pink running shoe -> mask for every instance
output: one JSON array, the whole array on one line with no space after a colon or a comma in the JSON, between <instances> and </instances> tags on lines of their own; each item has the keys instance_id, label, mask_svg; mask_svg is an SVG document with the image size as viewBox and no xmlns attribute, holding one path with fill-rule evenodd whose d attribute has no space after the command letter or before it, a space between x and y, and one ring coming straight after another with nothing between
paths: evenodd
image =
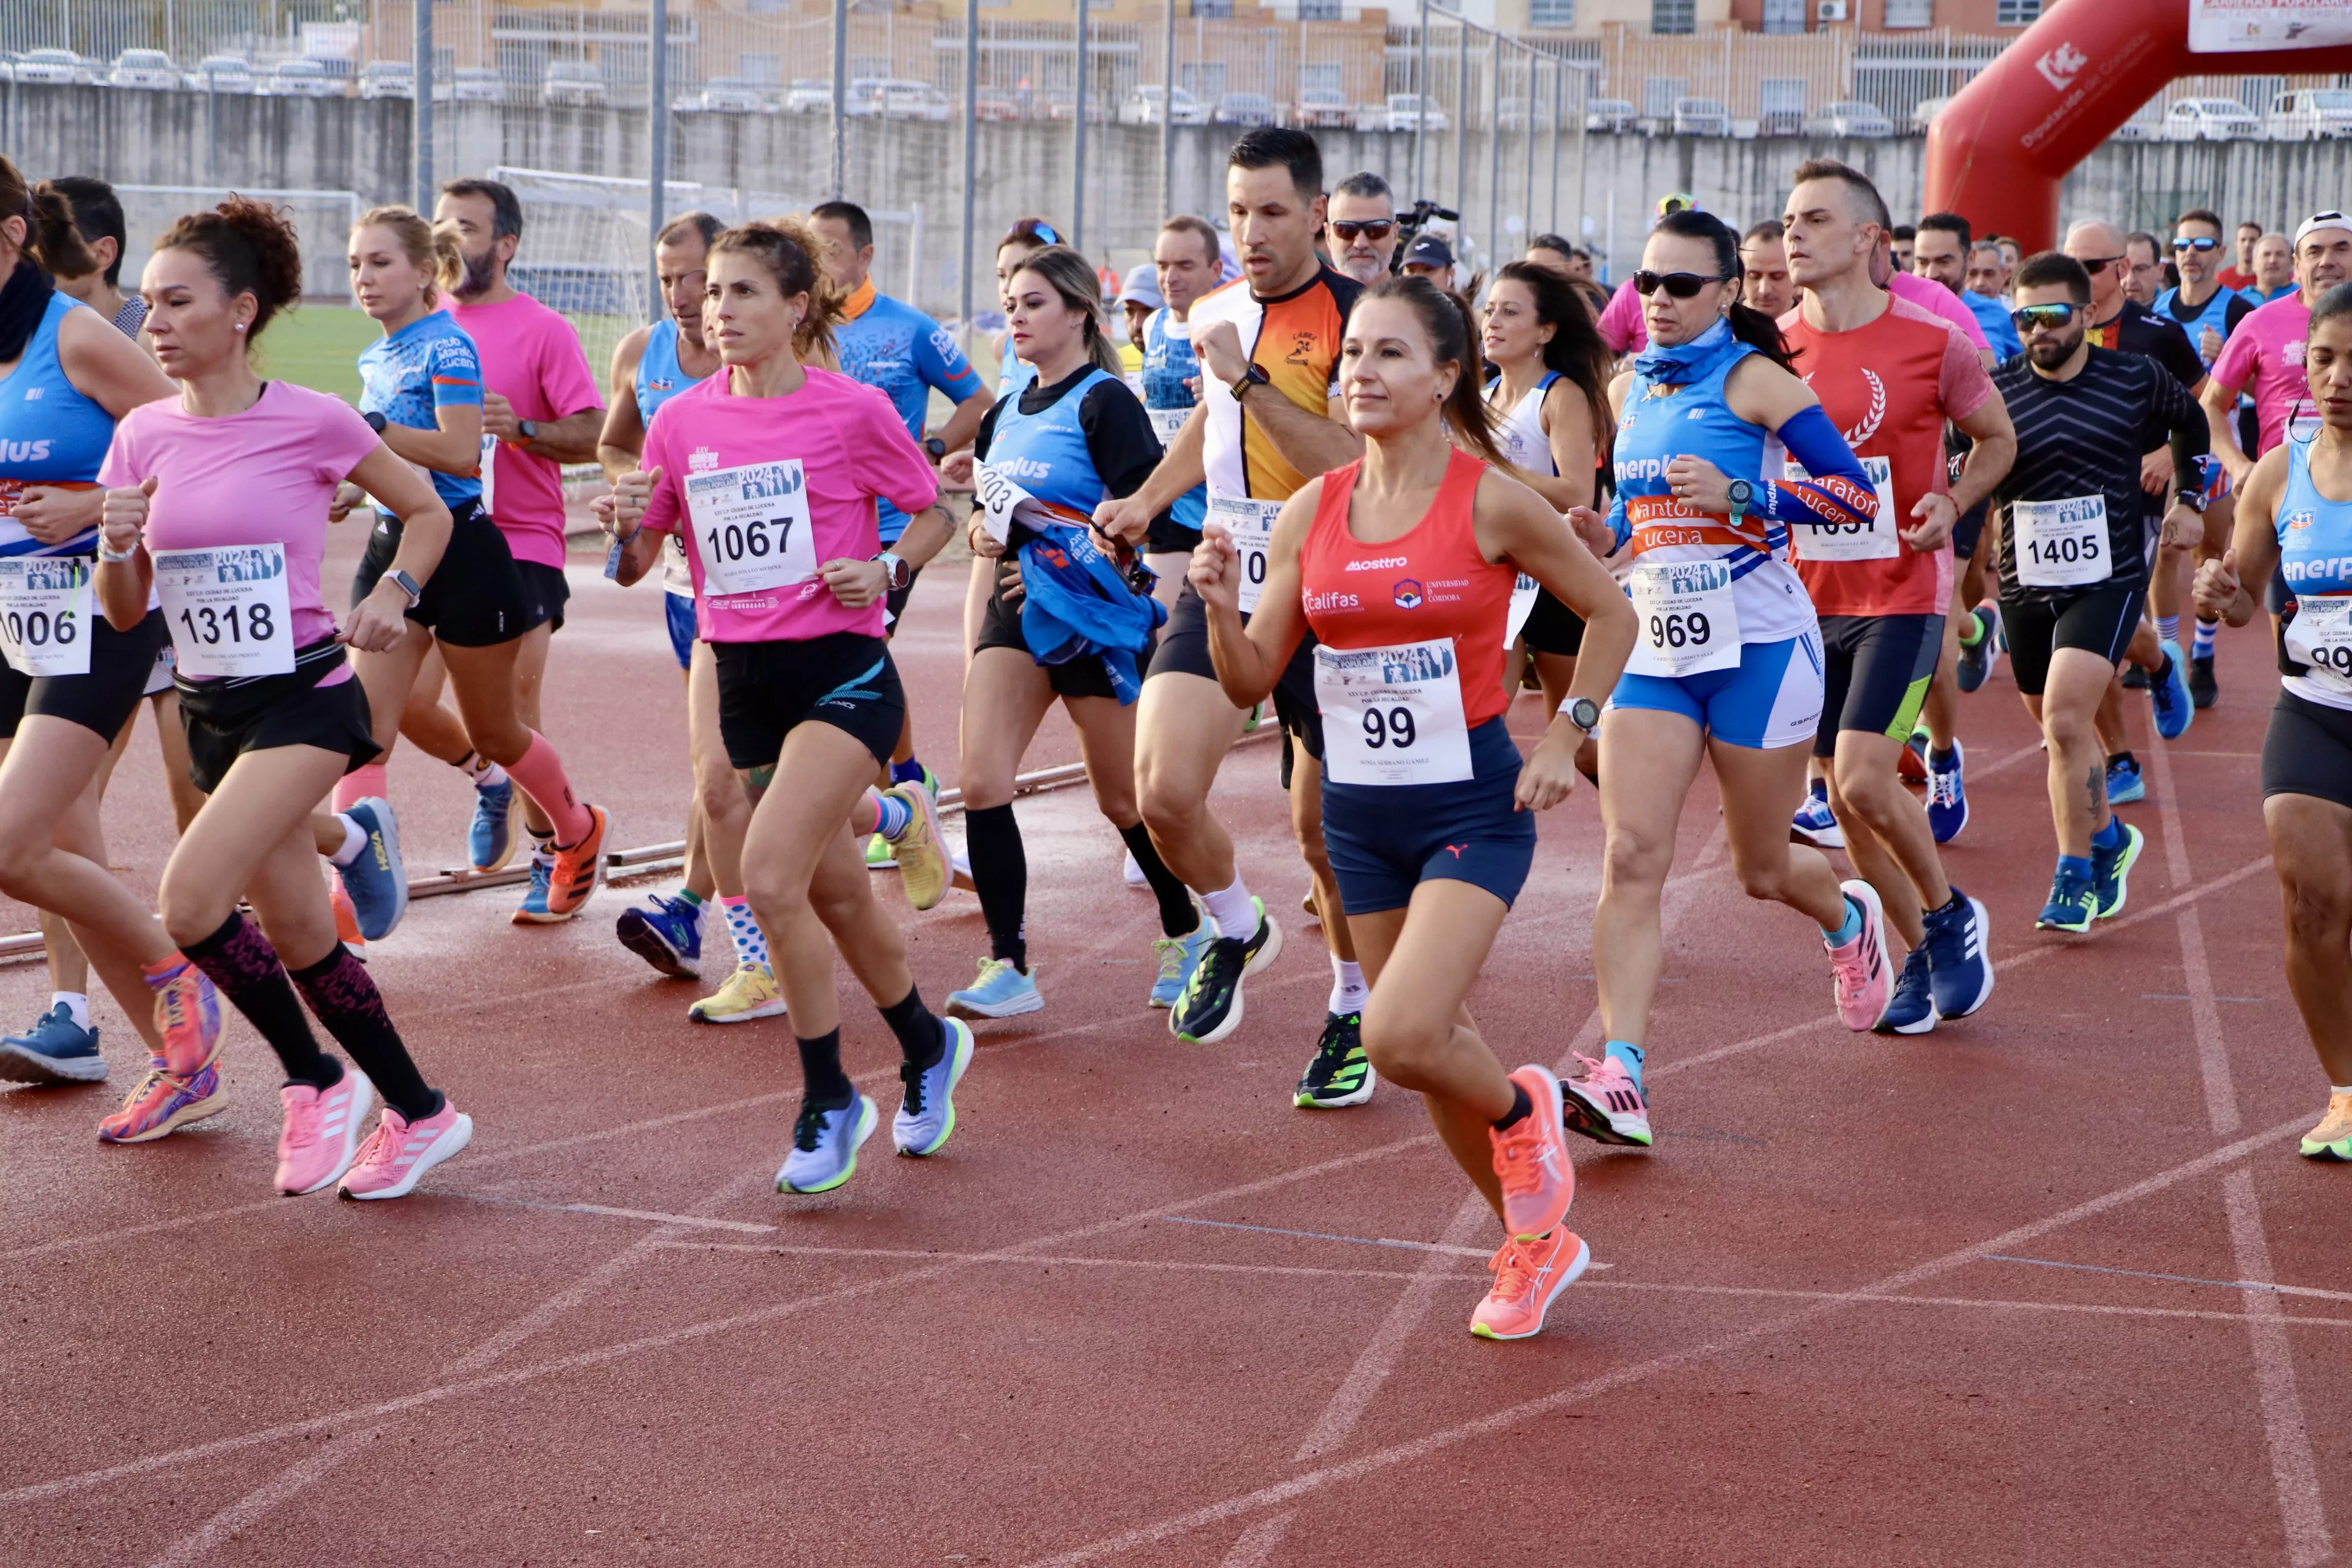
<instances>
[{"instance_id":1,"label":"pink running shoe","mask_svg":"<svg viewBox=\"0 0 2352 1568\"><path fill-rule=\"evenodd\" d=\"M151 1057L150 1069L130 1093L119 1110L102 1121L98 1133L102 1142L130 1143L160 1140L183 1126L221 1112L228 1107L216 1066L208 1064L191 1076L184 1077L171 1073L162 1057Z\"/></svg>"},{"instance_id":2,"label":"pink running shoe","mask_svg":"<svg viewBox=\"0 0 2352 1568\"><path fill-rule=\"evenodd\" d=\"M284 1195L308 1194L331 1184L352 1165L360 1144L360 1126L374 1098L371 1083L358 1069L346 1066L341 1079L323 1091L304 1083L280 1087L283 1118L276 1185Z\"/></svg>"},{"instance_id":3,"label":"pink running shoe","mask_svg":"<svg viewBox=\"0 0 2352 1568\"><path fill-rule=\"evenodd\" d=\"M220 1002L212 982L184 957L175 954L165 979L150 971L147 979L154 994L153 1019L162 1039L162 1063L170 1073L185 1079L215 1062L223 1028Z\"/></svg>"},{"instance_id":4,"label":"pink running shoe","mask_svg":"<svg viewBox=\"0 0 2352 1568\"><path fill-rule=\"evenodd\" d=\"M1496 1284L1474 1313L1471 1333L1492 1341L1528 1338L1540 1331L1549 1303L1569 1285L1580 1278L1591 1262L1589 1247L1580 1237L1562 1226L1534 1239L1514 1238L1507 1241L1489 1262Z\"/></svg>"},{"instance_id":5,"label":"pink running shoe","mask_svg":"<svg viewBox=\"0 0 2352 1568\"><path fill-rule=\"evenodd\" d=\"M1563 1113L1567 1130L1607 1144L1651 1147L1654 1141L1643 1093L1621 1061L1609 1055L1598 1060L1574 1053L1586 1068L1585 1078L1561 1080Z\"/></svg>"},{"instance_id":6,"label":"pink running shoe","mask_svg":"<svg viewBox=\"0 0 2352 1568\"><path fill-rule=\"evenodd\" d=\"M1564 1140L1559 1082L1548 1068L1530 1064L1509 1074L1510 1080L1528 1094L1533 1108L1530 1113L1508 1129L1490 1129L1494 1168L1502 1186L1506 1226L1514 1236L1530 1239L1552 1231L1566 1215L1574 1194L1574 1175Z\"/></svg>"},{"instance_id":7,"label":"pink running shoe","mask_svg":"<svg viewBox=\"0 0 2352 1568\"><path fill-rule=\"evenodd\" d=\"M457 1110L446 1099L439 1112L411 1124L396 1110L386 1104L377 1126L341 1180L339 1195L353 1199L394 1199L407 1195L428 1170L457 1154L469 1143L473 1126L470 1117Z\"/></svg>"},{"instance_id":8,"label":"pink running shoe","mask_svg":"<svg viewBox=\"0 0 2352 1568\"><path fill-rule=\"evenodd\" d=\"M1861 910L1861 930L1853 940L1840 947L1826 943L1832 968L1833 992L1842 1020L1852 1030L1864 1033L1874 1028L1892 999L1893 977L1886 957L1883 905L1874 889L1864 880L1850 879L1841 884L1842 893Z\"/></svg>"}]
</instances>

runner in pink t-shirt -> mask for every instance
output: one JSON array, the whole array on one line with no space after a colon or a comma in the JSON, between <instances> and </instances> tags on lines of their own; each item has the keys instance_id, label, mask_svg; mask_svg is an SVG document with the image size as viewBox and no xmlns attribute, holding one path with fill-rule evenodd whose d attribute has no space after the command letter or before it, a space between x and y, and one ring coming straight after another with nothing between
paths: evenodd
<instances>
[{"instance_id":1,"label":"runner in pink t-shirt","mask_svg":"<svg viewBox=\"0 0 2352 1568\"><path fill-rule=\"evenodd\" d=\"M1642 302L1629 277L1613 293L1596 323L1601 337L1614 353L1621 357L1638 353L1647 346L1646 330L1642 320Z\"/></svg>"},{"instance_id":2,"label":"runner in pink t-shirt","mask_svg":"<svg viewBox=\"0 0 2352 1568\"><path fill-rule=\"evenodd\" d=\"M973 1051L969 1026L929 1012L908 968L904 936L874 900L858 840L877 830L890 838L911 903L928 909L945 894L947 873L929 795L919 781L874 791L901 731L904 695L881 630L892 571L881 561L875 499L916 514L934 506L937 479L882 393L804 362L824 345L841 310L814 259L815 242L800 225L751 224L722 232L709 247L706 316L723 361L720 372L662 405L648 429L642 470L622 474L594 509L619 547L615 578L634 583L656 566L665 535L683 532L695 583L699 629L717 663L721 742L757 798L742 856L759 928L781 935L825 929L900 1042L906 1095L892 1129L899 1153L926 1156L943 1145L953 1128L952 1092ZM804 941L789 941L772 954L802 1057L805 1089L778 1190L821 1193L848 1181L878 1112L843 1073L832 954Z\"/></svg>"},{"instance_id":3,"label":"runner in pink t-shirt","mask_svg":"<svg viewBox=\"0 0 2352 1568\"><path fill-rule=\"evenodd\" d=\"M2311 405L2304 365L2304 345L2312 307L2327 289L2352 278L2352 219L2332 210L2304 221L2294 240L2296 290L2262 305L2242 318L2213 363L2200 399L2205 407L2215 455L2228 470L2233 486L2243 487L2256 459L2291 435L2307 438L2319 422ZM2251 391L2258 420L2257 452L2249 455L2240 447L2232 411L2239 394Z\"/></svg>"}]
</instances>

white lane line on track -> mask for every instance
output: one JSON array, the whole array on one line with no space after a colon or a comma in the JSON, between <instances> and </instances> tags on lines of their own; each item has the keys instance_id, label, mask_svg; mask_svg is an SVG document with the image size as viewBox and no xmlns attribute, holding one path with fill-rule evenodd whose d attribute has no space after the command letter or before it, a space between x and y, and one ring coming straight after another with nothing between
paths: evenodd
<instances>
[{"instance_id":1,"label":"white lane line on track","mask_svg":"<svg viewBox=\"0 0 2352 1568\"><path fill-rule=\"evenodd\" d=\"M389 1430L388 1425L365 1427L334 1436L270 1480L256 1488L149 1560L148 1568L188 1568L227 1544L237 1533L308 1489Z\"/></svg>"},{"instance_id":2,"label":"white lane line on track","mask_svg":"<svg viewBox=\"0 0 2352 1568\"><path fill-rule=\"evenodd\" d=\"M434 1193L438 1197L643 1222L670 1226L761 1234L772 1233L778 1227L769 1224L623 1208L586 1203L569 1203L538 1200L438 1188Z\"/></svg>"},{"instance_id":3,"label":"white lane line on track","mask_svg":"<svg viewBox=\"0 0 2352 1568\"><path fill-rule=\"evenodd\" d=\"M2352 1301L2352 1292L2289 1285L2249 1279L2223 1280L2148 1271L2127 1269L2062 1260L1988 1255L1987 1261L2001 1262L2246 1291L2259 1291L2330 1300Z\"/></svg>"},{"instance_id":4,"label":"white lane line on track","mask_svg":"<svg viewBox=\"0 0 2352 1568\"><path fill-rule=\"evenodd\" d=\"M1654 1376L1738 1350L1858 1302L1906 1300L1895 1293L1973 1263L1989 1251L2003 1250L2230 1165L2303 1128L2303 1118L2237 1141L2140 1181L1892 1275L1791 1314L1776 1317L1437 1431L1102 1539L1029 1563L1026 1568L1070 1568L1104 1559L1396 1468L1479 1438L1499 1435L1529 1420Z\"/></svg>"},{"instance_id":5,"label":"white lane line on track","mask_svg":"<svg viewBox=\"0 0 2352 1568\"><path fill-rule=\"evenodd\" d=\"M1270 1561L1295 1517L1289 1512L1254 1521L1242 1534L1220 1562L1219 1568L1262 1568Z\"/></svg>"}]
</instances>

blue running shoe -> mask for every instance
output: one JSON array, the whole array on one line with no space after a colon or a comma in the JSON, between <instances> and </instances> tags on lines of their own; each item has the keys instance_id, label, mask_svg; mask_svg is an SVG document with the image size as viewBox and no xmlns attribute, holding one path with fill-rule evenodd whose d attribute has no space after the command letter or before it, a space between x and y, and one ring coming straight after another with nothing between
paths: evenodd
<instances>
[{"instance_id":1,"label":"blue running shoe","mask_svg":"<svg viewBox=\"0 0 2352 1568\"><path fill-rule=\"evenodd\" d=\"M2110 806L2140 802L2145 798L2146 787L2140 766L2135 758L2118 757L2108 763L2105 772L2105 791Z\"/></svg>"},{"instance_id":2,"label":"blue running shoe","mask_svg":"<svg viewBox=\"0 0 2352 1568\"><path fill-rule=\"evenodd\" d=\"M26 1032L0 1037L0 1079L37 1084L93 1083L105 1081L109 1070L99 1048L99 1030L75 1025L68 1005L59 1002Z\"/></svg>"},{"instance_id":3,"label":"blue running shoe","mask_svg":"<svg viewBox=\"0 0 2352 1568\"><path fill-rule=\"evenodd\" d=\"M1926 810L1935 842L1940 845L1955 839L1967 825L1969 814L1965 790L1963 773L1965 761L1963 744L1955 736L1949 768L1937 767L1931 748L1927 759L1927 785Z\"/></svg>"},{"instance_id":4,"label":"blue running shoe","mask_svg":"<svg viewBox=\"0 0 2352 1568\"><path fill-rule=\"evenodd\" d=\"M1213 939L1209 921L1204 916L1193 931L1181 937L1155 939L1153 945L1158 957L1159 972L1150 994L1150 1005L1155 1008L1172 1008L1180 998Z\"/></svg>"},{"instance_id":5,"label":"blue running shoe","mask_svg":"<svg viewBox=\"0 0 2352 1568\"><path fill-rule=\"evenodd\" d=\"M970 1065L974 1050L974 1039L969 1026L960 1020L945 1019L941 1021L948 1037L939 1062L919 1070L902 1061L899 1073L906 1089L901 1107L894 1117L893 1136L898 1153L910 1158L934 1154L952 1135L956 1122L952 1093Z\"/></svg>"},{"instance_id":6,"label":"blue running shoe","mask_svg":"<svg viewBox=\"0 0 2352 1568\"><path fill-rule=\"evenodd\" d=\"M1997 636L1997 622L1979 605L1971 614L1980 634L1973 647L1964 643L1959 647L1956 668L1958 688L1964 693L1972 693L1979 689L1989 678L1997 649L2005 646Z\"/></svg>"},{"instance_id":7,"label":"blue running shoe","mask_svg":"<svg viewBox=\"0 0 2352 1568\"><path fill-rule=\"evenodd\" d=\"M775 1180L778 1192L813 1194L834 1190L845 1183L856 1173L857 1152L875 1129L879 1115L872 1099L858 1093L848 1105L828 1111L804 1102L795 1121L793 1148Z\"/></svg>"},{"instance_id":8,"label":"blue running shoe","mask_svg":"<svg viewBox=\"0 0 2352 1568\"><path fill-rule=\"evenodd\" d=\"M529 883L525 898L512 917L513 923L559 923L571 918L569 914L558 914L550 908L554 857L551 848L535 848L530 860Z\"/></svg>"},{"instance_id":9,"label":"blue running shoe","mask_svg":"<svg viewBox=\"0 0 2352 1568\"><path fill-rule=\"evenodd\" d=\"M2195 709L2186 680L2186 660L2175 641L2166 640L2161 645L2166 660L2159 673L2150 678L2149 688L2158 734L2167 740L2176 739L2187 731L2193 721Z\"/></svg>"},{"instance_id":10,"label":"blue running shoe","mask_svg":"<svg viewBox=\"0 0 2352 1568\"><path fill-rule=\"evenodd\" d=\"M960 1018L1000 1018L1041 1011L1044 1004L1031 973L1024 973L1007 962L992 957L982 961L973 985L950 993L946 1005L949 1016Z\"/></svg>"},{"instance_id":11,"label":"blue running shoe","mask_svg":"<svg viewBox=\"0 0 2352 1568\"><path fill-rule=\"evenodd\" d=\"M681 979L698 979L706 904L656 895L649 908L632 908L623 912L616 922L616 937L626 949L641 957L661 973Z\"/></svg>"},{"instance_id":12,"label":"blue running shoe","mask_svg":"<svg viewBox=\"0 0 2352 1568\"><path fill-rule=\"evenodd\" d=\"M1825 784L1816 781L1792 819L1791 837L1793 840L1825 848L1844 847L1843 836L1827 799Z\"/></svg>"},{"instance_id":13,"label":"blue running shoe","mask_svg":"<svg viewBox=\"0 0 2352 1568\"><path fill-rule=\"evenodd\" d=\"M1931 1032L1937 1021L1930 987L1930 963L1925 942L1911 951L1898 976L1886 1010L1874 1026L1876 1032L1910 1036Z\"/></svg>"},{"instance_id":14,"label":"blue running shoe","mask_svg":"<svg viewBox=\"0 0 2352 1568\"><path fill-rule=\"evenodd\" d=\"M371 944L386 939L397 926L407 907L408 890L400 847L396 816L386 799L372 796L358 801L341 815L357 824L367 838L352 864L336 868L362 934Z\"/></svg>"},{"instance_id":15,"label":"blue running shoe","mask_svg":"<svg viewBox=\"0 0 2352 1568\"><path fill-rule=\"evenodd\" d=\"M501 869L509 863L516 845L510 819L515 787L509 778L491 786L476 785L477 797L467 837L469 863L474 873L486 874Z\"/></svg>"},{"instance_id":16,"label":"blue running shoe","mask_svg":"<svg viewBox=\"0 0 2352 1568\"><path fill-rule=\"evenodd\" d=\"M2037 929L2086 932L2098 913L2098 901L2092 879L2062 865L2054 877L2050 896L2036 921Z\"/></svg>"},{"instance_id":17,"label":"blue running shoe","mask_svg":"<svg viewBox=\"0 0 2352 1568\"><path fill-rule=\"evenodd\" d=\"M2110 919L2122 911L2126 903L2128 873L2141 853L2145 837L2138 828L2125 824L2125 842L2112 848L2103 848L2094 840L2092 851L2094 893L2097 902L2097 919Z\"/></svg>"},{"instance_id":18,"label":"blue running shoe","mask_svg":"<svg viewBox=\"0 0 2352 1568\"><path fill-rule=\"evenodd\" d=\"M1985 904L1954 887L1952 903L1942 910L1929 911L1923 917L1924 935L1921 949L1927 952L1935 1010L1939 1018L1947 1021L1969 1016L1985 1005L1994 990L1994 969L1988 957L1989 919Z\"/></svg>"}]
</instances>

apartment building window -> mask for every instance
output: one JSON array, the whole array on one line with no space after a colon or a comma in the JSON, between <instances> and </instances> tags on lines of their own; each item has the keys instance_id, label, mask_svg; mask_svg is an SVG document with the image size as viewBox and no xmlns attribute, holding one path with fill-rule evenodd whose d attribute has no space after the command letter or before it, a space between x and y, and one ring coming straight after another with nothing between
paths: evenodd
<instances>
[{"instance_id":1,"label":"apartment building window","mask_svg":"<svg viewBox=\"0 0 2352 1568\"><path fill-rule=\"evenodd\" d=\"M1807 0L1763 0L1761 31L1767 34L1785 35L1804 33L1806 29Z\"/></svg>"},{"instance_id":2,"label":"apartment building window","mask_svg":"<svg viewBox=\"0 0 2352 1568\"><path fill-rule=\"evenodd\" d=\"M1528 26L1535 28L1571 29L1576 26L1575 0L1530 0Z\"/></svg>"},{"instance_id":3,"label":"apartment building window","mask_svg":"<svg viewBox=\"0 0 2352 1568\"><path fill-rule=\"evenodd\" d=\"M1934 0L1885 0L1884 26L1888 29L1924 29L1933 26Z\"/></svg>"},{"instance_id":4,"label":"apartment building window","mask_svg":"<svg viewBox=\"0 0 2352 1568\"><path fill-rule=\"evenodd\" d=\"M1192 16L1201 19L1230 19L1232 16L1232 0L1192 0Z\"/></svg>"},{"instance_id":5,"label":"apartment building window","mask_svg":"<svg viewBox=\"0 0 2352 1568\"><path fill-rule=\"evenodd\" d=\"M1696 33L1696 0L1652 0L1651 31L1654 34L1674 34L1688 35Z\"/></svg>"},{"instance_id":6,"label":"apartment building window","mask_svg":"<svg viewBox=\"0 0 2352 1568\"><path fill-rule=\"evenodd\" d=\"M1995 20L1997 27L2023 27L2038 20L2042 13L2043 0L1997 0Z\"/></svg>"}]
</instances>

